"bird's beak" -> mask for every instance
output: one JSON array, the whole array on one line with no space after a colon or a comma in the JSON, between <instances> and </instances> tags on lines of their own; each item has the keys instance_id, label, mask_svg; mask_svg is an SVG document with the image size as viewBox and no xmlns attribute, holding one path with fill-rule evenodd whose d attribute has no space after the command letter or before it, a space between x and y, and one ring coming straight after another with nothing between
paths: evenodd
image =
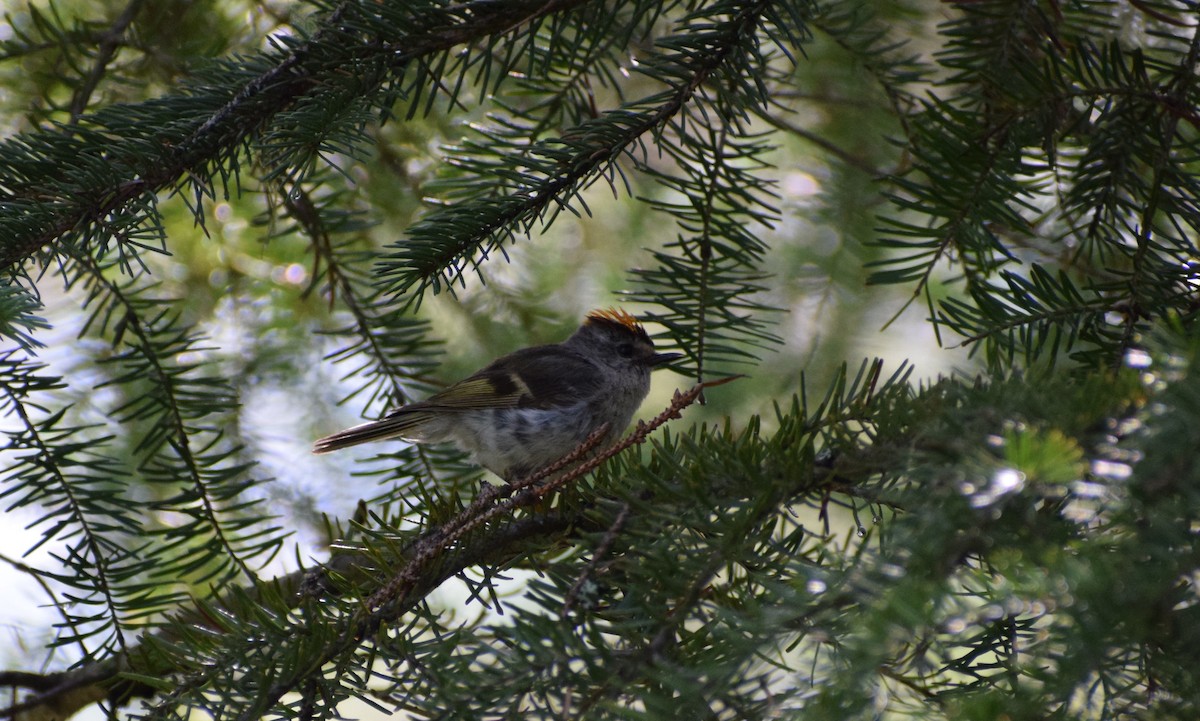
<instances>
[{"instance_id":1,"label":"bird's beak","mask_svg":"<svg viewBox=\"0 0 1200 721\"><path fill-rule=\"evenodd\" d=\"M651 368L658 368L667 364L679 358L683 357L683 353L655 353L650 359L649 364Z\"/></svg>"}]
</instances>

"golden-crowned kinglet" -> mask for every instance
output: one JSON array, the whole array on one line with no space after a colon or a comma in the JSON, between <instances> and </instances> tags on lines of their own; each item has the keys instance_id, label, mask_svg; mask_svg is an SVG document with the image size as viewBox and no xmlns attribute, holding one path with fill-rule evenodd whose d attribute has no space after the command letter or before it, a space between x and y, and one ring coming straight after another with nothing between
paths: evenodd
<instances>
[{"instance_id":1,"label":"golden-crowned kinglet","mask_svg":"<svg viewBox=\"0 0 1200 721\"><path fill-rule=\"evenodd\" d=\"M524 348L498 359L471 376L426 399L397 408L378 420L350 428L315 441L314 453L325 453L365 442L395 438L421 443L451 442L473 455L475 462L511 482L567 454L605 423L609 427L601 445L611 444L621 435L649 390L651 371L681 356L677 353L656 353L652 342L635 317L620 309L608 309L589 313L581 327L563 343Z\"/></svg>"}]
</instances>

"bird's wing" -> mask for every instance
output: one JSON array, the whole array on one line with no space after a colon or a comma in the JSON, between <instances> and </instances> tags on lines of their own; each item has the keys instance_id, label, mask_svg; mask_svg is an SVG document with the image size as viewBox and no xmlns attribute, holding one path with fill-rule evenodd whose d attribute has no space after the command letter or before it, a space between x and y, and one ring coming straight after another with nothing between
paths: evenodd
<instances>
[{"instance_id":1,"label":"bird's wing","mask_svg":"<svg viewBox=\"0 0 1200 721\"><path fill-rule=\"evenodd\" d=\"M601 380L594 365L576 353L557 346L542 346L518 351L495 362L460 382L405 409L442 410L465 410L495 408L550 408L569 404L577 400L589 398L600 390Z\"/></svg>"},{"instance_id":2,"label":"bird's wing","mask_svg":"<svg viewBox=\"0 0 1200 721\"><path fill-rule=\"evenodd\" d=\"M428 398L394 410L380 419L338 432L315 442L314 453L325 453L361 443L396 437L422 440L422 429L433 415L483 409L522 408L544 409L569 405L580 399L589 399L603 391L601 377L594 365L576 353L557 346L543 346L518 351L495 362L464 380Z\"/></svg>"}]
</instances>

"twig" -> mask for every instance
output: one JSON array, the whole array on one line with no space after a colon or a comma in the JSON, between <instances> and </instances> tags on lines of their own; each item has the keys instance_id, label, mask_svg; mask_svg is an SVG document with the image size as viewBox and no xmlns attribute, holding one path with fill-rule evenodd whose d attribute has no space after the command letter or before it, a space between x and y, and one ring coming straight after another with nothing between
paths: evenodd
<instances>
[{"instance_id":1,"label":"twig","mask_svg":"<svg viewBox=\"0 0 1200 721\"><path fill-rule=\"evenodd\" d=\"M508 513L518 508L537 504L548 496L589 473L610 458L630 447L642 443L652 432L672 419L679 418L682 410L696 401L706 388L724 384L742 376L732 376L697 384L685 392L676 391L669 407L649 422L639 421L634 431L619 442L587 457L608 432L607 424L596 430L570 453L551 464L505 486L486 486L470 505L449 522L429 532L414 544L412 557L387 585L369 598L365 607L373 612L403 598L407 587L420 576L420 570L451 544L495 517Z\"/></svg>"},{"instance_id":2,"label":"twig","mask_svg":"<svg viewBox=\"0 0 1200 721\"><path fill-rule=\"evenodd\" d=\"M76 125L88 106L91 96L98 86L117 51L124 41L125 34L144 4L144 0L131 0L109 29L100 35L95 61L83 82L76 90L69 105L70 125Z\"/></svg>"},{"instance_id":3,"label":"twig","mask_svg":"<svg viewBox=\"0 0 1200 721\"><path fill-rule=\"evenodd\" d=\"M615 542L629 516L631 508L628 503L623 503L621 509L616 518L607 530L599 545L595 548L592 557L566 594L559 616L564 619L569 615L582 588L600 566L600 559L604 557Z\"/></svg>"}]
</instances>

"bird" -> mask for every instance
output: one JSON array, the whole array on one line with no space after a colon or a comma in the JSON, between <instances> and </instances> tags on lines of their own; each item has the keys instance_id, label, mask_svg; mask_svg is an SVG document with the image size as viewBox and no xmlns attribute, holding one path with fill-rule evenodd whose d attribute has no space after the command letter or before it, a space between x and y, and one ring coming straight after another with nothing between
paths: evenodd
<instances>
[{"instance_id":1,"label":"bird","mask_svg":"<svg viewBox=\"0 0 1200 721\"><path fill-rule=\"evenodd\" d=\"M468 377L427 398L394 409L381 418L328 435L314 442L313 453L322 454L368 442L395 439L418 443L451 443L471 454L474 462L510 483L566 455L603 426L607 429L598 447L609 445L618 439L649 392L651 372L683 356L679 353L659 353L638 319L622 309L610 308L589 312L578 329L564 342L525 348L503 356Z\"/></svg>"}]
</instances>

